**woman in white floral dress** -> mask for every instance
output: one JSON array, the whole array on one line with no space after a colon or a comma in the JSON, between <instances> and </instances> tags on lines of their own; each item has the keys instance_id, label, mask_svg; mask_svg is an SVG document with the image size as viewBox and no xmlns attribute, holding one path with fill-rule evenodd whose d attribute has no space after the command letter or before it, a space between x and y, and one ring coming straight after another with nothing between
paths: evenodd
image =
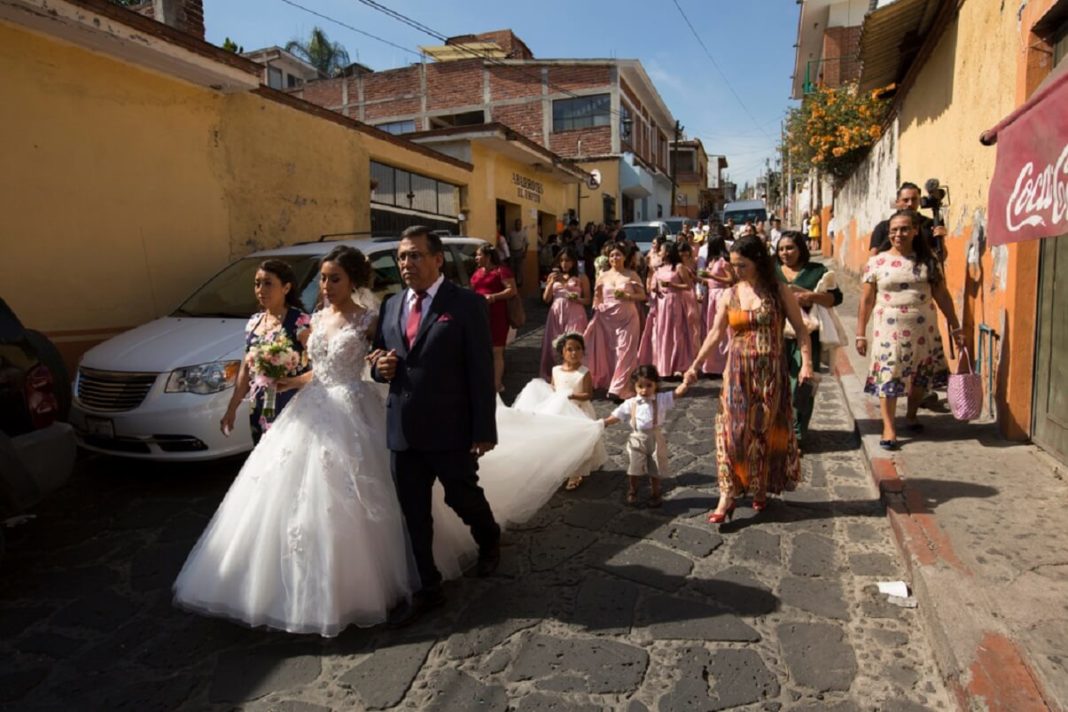
<instances>
[{"instance_id":1,"label":"woman in white floral dress","mask_svg":"<svg viewBox=\"0 0 1068 712\"><path fill-rule=\"evenodd\" d=\"M864 391L879 397L883 428L881 447L894 451L898 446L895 421L897 399L902 396L908 396L906 416L907 427L915 433L923 429L917 418L917 409L927 390L946 386L948 371L935 306L946 316L951 336L959 347L963 346L963 334L938 260L922 237L918 236L919 214L910 210L900 210L891 217L889 224L890 249L870 258L864 274L856 340L857 352L862 355L871 354L871 363ZM868 320L874 313L874 324L870 345L866 335Z\"/></svg>"}]
</instances>

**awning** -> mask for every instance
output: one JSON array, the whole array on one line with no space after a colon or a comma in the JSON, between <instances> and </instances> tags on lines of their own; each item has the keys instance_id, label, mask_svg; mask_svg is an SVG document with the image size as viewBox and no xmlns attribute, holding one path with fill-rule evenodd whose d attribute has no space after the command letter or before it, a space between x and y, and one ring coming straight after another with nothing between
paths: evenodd
<instances>
[{"instance_id":1,"label":"awning","mask_svg":"<svg viewBox=\"0 0 1068 712\"><path fill-rule=\"evenodd\" d=\"M987 218L989 243L996 245L1055 236L1068 233L1068 120L1068 71L1061 71L1035 93L1027 102L1003 119L998 125L982 134L980 141L986 145L997 143L996 165L990 188Z\"/></svg>"},{"instance_id":2,"label":"awning","mask_svg":"<svg viewBox=\"0 0 1068 712\"><path fill-rule=\"evenodd\" d=\"M896 0L867 14L863 22L859 46L859 54L862 65L859 87L862 91L872 91L900 81L911 64L932 24L939 5L939 0Z\"/></svg>"}]
</instances>

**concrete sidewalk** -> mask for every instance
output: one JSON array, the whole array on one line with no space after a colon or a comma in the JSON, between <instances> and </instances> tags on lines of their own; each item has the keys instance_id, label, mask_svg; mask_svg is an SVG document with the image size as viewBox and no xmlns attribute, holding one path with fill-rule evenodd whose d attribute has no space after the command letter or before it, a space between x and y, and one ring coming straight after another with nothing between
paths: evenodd
<instances>
[{"instance_id":1,"label":"concrete sidewalk","mask_svg":"<svg viewBox=\"0 0 1068 712\"><path fill-rule=\"evenodd\" d=\"M835 368L871 466L871 474L887 506L887 513L903 556L942 673L964 709L1015 712L1068 709L1068 518L1063 508L1068 501L1065 468L1035 446L1004 441L992 420L961 424L948 412L919 411L925 432L912 436L899 429L902 450L892 453L880 449L881 423L877 399L862 393L869 362L850 346L838 350ZM859 284L842 273L839 279L846 297L838 312L851 338L856 332ZM898 412L903 424L905 403L901 400Z\"/></svg>"}]
</instances>

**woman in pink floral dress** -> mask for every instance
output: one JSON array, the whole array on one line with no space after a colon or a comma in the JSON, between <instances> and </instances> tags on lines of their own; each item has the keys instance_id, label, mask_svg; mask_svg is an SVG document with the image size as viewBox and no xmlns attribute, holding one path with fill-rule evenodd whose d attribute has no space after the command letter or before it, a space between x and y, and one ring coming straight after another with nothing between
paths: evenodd
<instances>
[{"instance_id":1,"label":"woman in pink floral dress","mask_svg":"<svg viewBox=\"0 0 1068 712\"><path fill-rule=\"evenodd\" d=\"M889 221L890 249L870 258L864 274L856 340L857 352L862 356L871 353L871 363L864 391L879 397L883 428L880 447L895 451L898 447L895 419L897 399L902 396L908 396L906 419L908 428L915 433L923 429L917 418L917 409L927 390L946 386L948 371L935 306L946 316L951 336L959 347L963 345L963 334L937 258L923 239L917 239L920 216L913 210L898 210ZM867 324L873 314L874 322L871 340L866 336Z\"/></svg>"}]
</instances>

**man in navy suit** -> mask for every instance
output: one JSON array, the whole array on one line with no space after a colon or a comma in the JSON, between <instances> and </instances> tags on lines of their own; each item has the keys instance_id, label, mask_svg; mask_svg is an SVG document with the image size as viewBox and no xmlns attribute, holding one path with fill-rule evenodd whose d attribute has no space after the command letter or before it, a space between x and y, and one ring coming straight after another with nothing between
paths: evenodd
<instances>
[{"instance_id":1,"label":"man in navy suit","mask_svg":"<svg viewBox=\"0 0 1068 712\"><path fill-rule=\"evenodd\" d=\"M494 448L497 438L495 419L496 399L488 309L484 298L443 279L444 248L440 238L424 226L412 226L402 233L397 255L401 276L408 288L382 303L374 346L372 376L377 381L390 383L387 404L387 438L392 470L422 585L410 606L397 613L398 623L444 603L440 574L433 560L432 486L436 479L442 483L446 502L468 526L479 548L478 575L492 575L499 562L500 531L477 477L478 457Z\"/></svg>"}]
</instances>

